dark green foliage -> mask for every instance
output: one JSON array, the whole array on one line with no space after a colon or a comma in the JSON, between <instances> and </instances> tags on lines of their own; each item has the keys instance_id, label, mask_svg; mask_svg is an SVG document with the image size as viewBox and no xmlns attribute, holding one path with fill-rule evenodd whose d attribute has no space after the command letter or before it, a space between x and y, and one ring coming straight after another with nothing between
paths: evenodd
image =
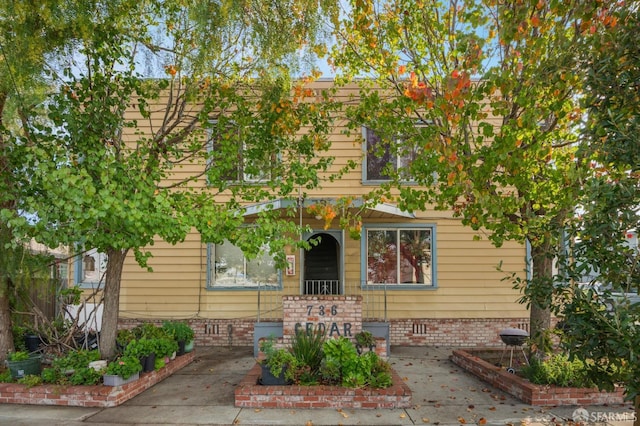
<instances>
[{"instance_id":1,"label":"dark green foliage","mask_svg":"<svg viewBox=\"0 0 640 426\"><path fill-rule=\"evenodd\" d=\"M347 387L362 387L367 386L384 388L390 386L392 383L389 363L383 360L374 352L367 352L360 356L351 340L344 337L337 338L326 341L323 348L325 356L320 371L320 375L322 379L330 384L339 385Z\"/></svg>"},{"instance_id":2,"label":"dark green foliage","mask_svg":"<svg viewBox=\"0 0 640 426\"><path fill-rule=\"evenodd\" d=\"M53 361L51 369L45 369L47 371L43 380L48 383L54 382L64 384L66 383L74 385L93 385L99 383L102 376L102 373L88 367L89 363L100 359L100 353L96 350L74 350L69 352L63 357L57 358Z\"/></svg>"},{"instance_id":3,"label":"dark green foliage","mask_svg":"<svg viewBox=\"0 0 640 426\"><path fill-rule=\"evenodd\" d=\"M529 366L522 367L522 374L530 381L535 384L554 385L565 387L593 387L594 383L587 376L587 370L583 362L576 359L570 360L568 356L564 354L556 354L542 361L536 357L532 358Z\"/></svg>"},{"instance_id":4,"label":"dark green foliage","mask_svg":"<svg viewBox=\"0 0 640 426\"><path fill-rule=\"evenodd\" d=\"M323 359L323 347L325 339L325 333L318 329L307 331L298 331L294 336L292 341L291 350L299 364L310 368L312 372L317 372Z\"/></svg>"},{"instance_id":5,"label":"dark green foliage","mask_svg":"<svg viewBox=\"0 0 640 426\"><path fill-rule=\"evenodd\" d=\"M193 340L195 334L192 328L187 324L183 322L175 321L164 321L162 327L168 335L172 336L177 342L181 341L188 342Z\"/></svg>"}]
</instances>

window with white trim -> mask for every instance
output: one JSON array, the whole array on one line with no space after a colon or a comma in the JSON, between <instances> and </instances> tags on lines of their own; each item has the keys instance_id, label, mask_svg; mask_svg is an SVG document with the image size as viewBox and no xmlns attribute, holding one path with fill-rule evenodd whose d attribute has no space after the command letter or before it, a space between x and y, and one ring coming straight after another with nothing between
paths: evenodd
<instances>
[{"instance_id":1,"label":"window with white trim","mask_svg":"<svg viewBox=\"0 0 640 426\"><path fill-rule=\"evenodd\" d=\"M91 249L77 256L74 264L75 268L75 284L84 287L95 287L99 284L104 284L104 282L108 260L107 255L95 249Z\"/></svg>"},{"instance_id":2,"label":"window with white trim","mask_svg":"<svg viewBox=\"0 0 640 426\"><path fill-rule=\"evenodd\" d=\"M408 172L411 163L417 159L418 153L417 145L403 142L406 140L403 136L398 136L390 140L386 140L382 137L374 130L368 127L364 126L363 133L365 156L365 165L363 168L363 181L386 181L392 179L393 175L401 169L403 181L412 181L411 177ZM415 128L427 128L423 125L419 125Z\"/></svg>"},{"instance_id":3,"label":"window with white trim","mask_svg":"<svg viewBox=\"0 0 640 426\"><path fill-rule=\"evenodd\" d=\"M433 287L435 282L433 263L433 238L434 230L432 226L418 227L395 227L391 226L379 227L365 228L366 270L366 285L417 285Z\"/></svg>"},{"instance_id":4,"label":"window with white trim","mask_svg":"<svg viewBox=\"0 0 640 426\"><path fill-rule=\"evenodd\" d=\"M226 241L222 244L207 244L207 287L211 289L277 289L281 288L281 271L276 268L274 259L266 250L253 259L247 259L240 248Z\"/></svg>"}]
</instances>

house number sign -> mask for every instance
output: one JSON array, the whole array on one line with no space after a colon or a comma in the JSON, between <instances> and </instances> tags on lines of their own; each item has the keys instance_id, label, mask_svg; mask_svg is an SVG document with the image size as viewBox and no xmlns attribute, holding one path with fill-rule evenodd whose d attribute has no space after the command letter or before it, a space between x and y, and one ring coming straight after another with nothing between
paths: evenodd
<instances>
[{"instance_id":1,"label":"house number sign","mask_svg":"<svg viewBox=\"0 0 640 426\"><path fill-rule=\"evenodd\" d=\"M336 304L329 305L320 303L318 304L306 304L306 313L307 319L304 323L300 322L295 322L295 333L304 330L309 334L315 330L326 333L327 337L352 337L352 323L346 321L341 315L340 305Z\"/></svg>"}]
</instances>

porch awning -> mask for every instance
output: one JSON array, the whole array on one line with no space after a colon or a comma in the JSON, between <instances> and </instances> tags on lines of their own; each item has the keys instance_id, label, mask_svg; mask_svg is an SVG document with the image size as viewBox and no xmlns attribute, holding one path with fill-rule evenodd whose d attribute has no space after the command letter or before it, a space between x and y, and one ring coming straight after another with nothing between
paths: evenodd
<instances>
[{"instance_id":1,"label":"porch awning","mask_svg":"<svg viewBox=\"0 0 640 426\"><path fill-rule=\"evenodd\" d=\"M401 210L397 206L387 203L380 203L373 206L368 206L361 216L366 219L371 218L400 218L415 219L415 214ZM245 207L244 216L249 217L255 216L264 211L296 208L298 205L298 201L289 199L278 199L276 200L254 204ZM336 198L310 198L304 199L302 204L303 208L302 214L305 219L313 217L307 212L307 208L312 205L322 203L336 205ZM360 209L364 204L363 199L354 199L351 204L351 209Z\"/></svg>"}]
</instances>

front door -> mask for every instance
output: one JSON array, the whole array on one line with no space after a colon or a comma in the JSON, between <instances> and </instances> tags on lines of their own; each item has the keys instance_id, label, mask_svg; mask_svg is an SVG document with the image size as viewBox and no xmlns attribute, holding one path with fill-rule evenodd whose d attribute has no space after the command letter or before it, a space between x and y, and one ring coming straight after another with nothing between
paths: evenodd
<instances>
[{"instance_id":1,"label":"front door","mask_svg":"<svg viewBox=\"0 0 640 426\"><path fill-rule=\"evenodd\" d=\"M306 295L338 295L343 293L340 279L341 273L340 267L341 263L340 244L337 238L330 231L312 234L307 240L314 239L320 240L317 245L312 245L311 249L304 252L304 266L303 287L302 292Z\"/></svg>"}]
</instances>

